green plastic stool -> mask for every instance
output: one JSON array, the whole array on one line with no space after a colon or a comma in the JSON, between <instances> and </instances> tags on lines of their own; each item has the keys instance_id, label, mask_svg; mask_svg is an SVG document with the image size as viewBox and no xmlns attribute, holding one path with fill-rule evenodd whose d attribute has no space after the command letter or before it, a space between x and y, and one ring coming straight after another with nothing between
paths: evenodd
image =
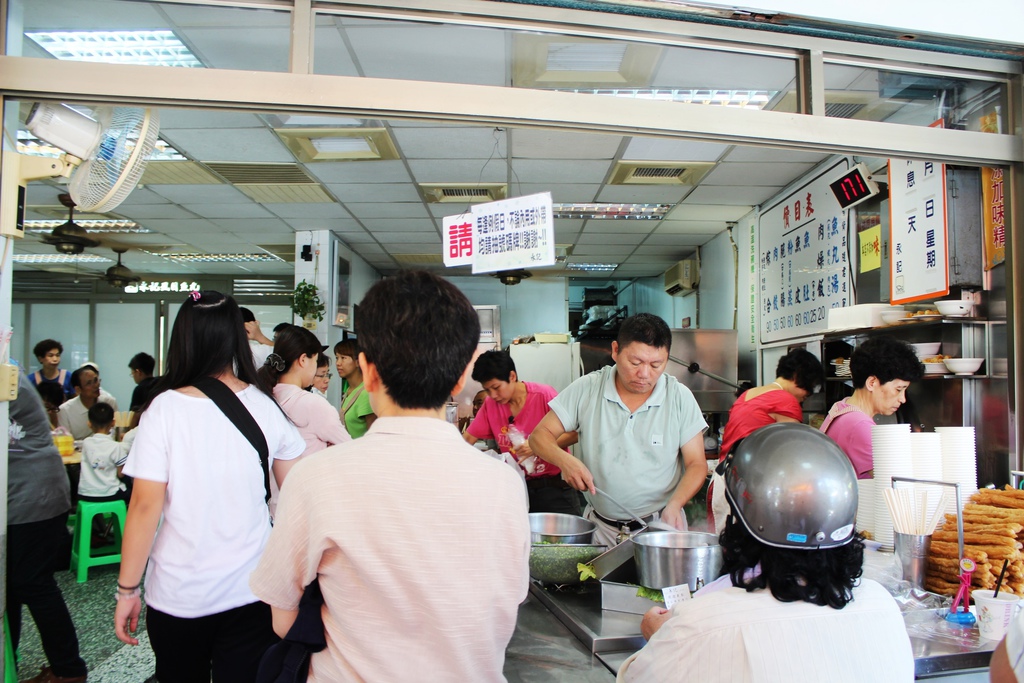
<instances>
[{"instance_id":1,"label":"green plastic stool","mask_svg":"<svg viewBox=\"0 0 1024 683\"><path fill-rule=\"evenodd\" d=\"M4 683L17 683L18 679L17 675L16 666L17 660L13 649L8 618L6 612L3 617L4 643Z\"/></svg>"},{"instance_id":2,"label":"green plastic stool","mask_svg":"<svg viewBox=\"0 0 1024 683\"><path fill-rule=\"evenodd\" d=\"M76 574L77 582L81 583L86 582L89 568L104 565L121 563L121 545L126 515L126 506L123 501L101 502L89 502L79 501L78 504L73 539L70 570ZM113 528L115 539L113 544L97 548L102 554L93 555L91 546L92 534L92 519L101 514L105 519L109 515L115 515L117 522Z\"/></svg>"}]
</instances>

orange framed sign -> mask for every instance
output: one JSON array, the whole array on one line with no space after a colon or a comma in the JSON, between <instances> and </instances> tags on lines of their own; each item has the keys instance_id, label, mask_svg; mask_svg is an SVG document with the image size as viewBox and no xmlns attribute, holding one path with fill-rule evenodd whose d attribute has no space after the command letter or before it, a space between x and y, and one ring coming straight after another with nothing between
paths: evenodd
<instances>
[{"instance_id":1,"label":"orange framed sign","mask_svg":"<svg viewBox=\"0 0 1024 683\"><path fill-rule=\"evenodd\" d=\"M889 257L891 304L901 304L945 296L949 291L948 246L945 166L937 162L890 159L888 167L890 216Z\"/></svg>"}]
</instances>

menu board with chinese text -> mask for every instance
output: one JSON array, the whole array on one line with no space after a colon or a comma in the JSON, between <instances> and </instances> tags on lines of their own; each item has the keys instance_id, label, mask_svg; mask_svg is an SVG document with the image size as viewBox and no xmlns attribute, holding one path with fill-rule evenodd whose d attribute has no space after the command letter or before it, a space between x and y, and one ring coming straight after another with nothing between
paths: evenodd
<instances>
[{"instance_id":1,"label":"menu board with chinese text","mask_svg":"<svg viewBox=\"0 0 1024 683\"><path fill-rule=\"evenodd\" d=\"M554 244L553 206L551 193L547 192L510 199L474 205L471 210L474 219L472 272L475 274L535 266L553 265L555 261Z\"/></svg>"},{"instance_id":2,"label":"menu board with chinese text","mask_svg":"<svg viewBox=\"0 0 1024 683\"><path fill-rule=\"evenodd\" d=\"M758 260L759 334L762 344L819 333L827 328L827 309L852 305L851 266L848 251L848 211L841 209L828 184L849 167L848 160L842 159L762 213L759 218Z\"/></svg>"},{"instance_id":3,"label":"menu board with chinese text","mask_svg":"<svg viewBox=\"0 0 1024 683\"><path fill-rule=\"evenodd\" d=\"M946 186L944 165L936 162L892 159L889 163L890 223L890 265L891 303L900 304L945 296L949 291L949 277L946 220Z\"/></svg>"}]
</instances>

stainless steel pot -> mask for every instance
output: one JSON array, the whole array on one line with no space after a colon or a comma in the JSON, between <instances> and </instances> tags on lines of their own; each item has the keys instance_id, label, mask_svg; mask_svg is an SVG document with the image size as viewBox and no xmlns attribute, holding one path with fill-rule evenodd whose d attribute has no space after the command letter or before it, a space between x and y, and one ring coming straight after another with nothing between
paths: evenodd
<instances>
[{"instance_id":1,"label":"stainless steel pot","mask_svg":"<svg viewBox=\"0 0 1024 683\"><path fill-rule=\"evenodd\" d=\"M723 562L722 552L718 542L718 537L710 533L672 531L643 532L633 537L634 555L641 586L653 589L659 589L687 583L692 591L718 578Z\"/></svg>"},{"instance_id":2,"label":"stainless steel pot","mask_svg":"<svg viewBox=\"0 0 1024 683\"><path fill-rule=\"evenodd\" d=\"M531 543L576 544L591 544L596 527L595 523L582 517L559 513L530 513L529 517L531 532Z\"/></svg>"}]
</instances>

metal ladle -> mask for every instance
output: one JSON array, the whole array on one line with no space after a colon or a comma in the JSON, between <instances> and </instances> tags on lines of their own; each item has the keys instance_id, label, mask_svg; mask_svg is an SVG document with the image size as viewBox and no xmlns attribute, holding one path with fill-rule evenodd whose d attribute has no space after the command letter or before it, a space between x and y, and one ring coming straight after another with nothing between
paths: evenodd
<instances>
[{"instance_id":1,"label":"metal ladle","mask_svg":"<svg viewBox=\"0 0 1024 683\"><path fill-rule=\"evenodd\" d=\"M603 490L595 486L595 491L606 498L630 516L635 521L641 525L641 530L647 529L649 525L639 516ZM675 531L677 530L670 525L660 520L654 520L651 524L652 528L656 528Z\"/></svg>"}]
</instances>

